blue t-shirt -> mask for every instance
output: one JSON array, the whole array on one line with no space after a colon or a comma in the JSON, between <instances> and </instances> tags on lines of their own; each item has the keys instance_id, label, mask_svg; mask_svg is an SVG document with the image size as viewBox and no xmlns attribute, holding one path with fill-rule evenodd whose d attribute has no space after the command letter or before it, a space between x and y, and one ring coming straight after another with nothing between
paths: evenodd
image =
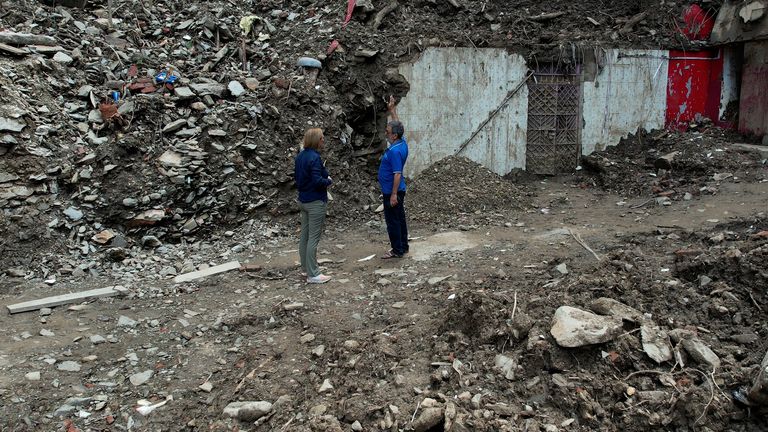
<instances>
[{"instance_id":1,"label":"blue t-shirt","mask_svg":"<svg viewBox=\"0 0 768 432\"><path fill-rule=\"evenodd\" d=\"M387 148L382 156L378 173L378 178L382 193L386 195L393 192L394 173L401 173L400 183L397 188L397 191L406 191L406 185L404 177L402 174L408 155L408 146L405 138L401 138L393 143Z\"/></svg>"},{"instance_id":2,"label":"blue t-shirt","mask_svg":"<svg viewBox=\"0 0 768 432\"><path fill-rule=\"evenodd\" d=\"M320 154L315 149L304 149L295 157L295 169L294 178L298 192L298 198L300 202L307 203L319 200L327 202L327 188L332 182L326 169L323 164Z\"/></svg>"}]
</instances>

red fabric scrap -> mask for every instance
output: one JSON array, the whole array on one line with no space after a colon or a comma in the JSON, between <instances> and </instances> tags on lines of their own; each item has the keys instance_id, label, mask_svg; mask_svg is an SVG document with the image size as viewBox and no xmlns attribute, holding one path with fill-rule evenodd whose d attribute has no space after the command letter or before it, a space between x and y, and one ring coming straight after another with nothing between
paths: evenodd
<instances>
[{"instance_id":1,"label":"red fabric scrap","mask_svg":"<svg viewBox=\"0 0 768 432\"><path fill-rule=\"evenodd\" d=\"M683 15L684 27L681 29L683 34L690 40L704 40L708 39L713 29L715 22L714 17L709 13L696 4L694 4L685 9Z\"/></svg>"},{"instance_id":2,"label":"red fabric scrap","mask_svg":"<svg viewBox=\"0 0 768 432\"><path fill-rule=\"evenodd\" d=\"M338 40L336 40L334 39L330 44L327 50L326 55L330 55L331 54L338 48L339 44Z\"/></svg>"},{"instance_id":3,"label":"red fabric scrap","mask_svg":"<svg viewBox=\"0 0 768 432\"><path fill-rule=\"evenodd\" d=\"M354 9L356 5L356 0L348 0L348 4L346 16L343 25L344 28L350 22Z\"/></svg>"}]
</instances>

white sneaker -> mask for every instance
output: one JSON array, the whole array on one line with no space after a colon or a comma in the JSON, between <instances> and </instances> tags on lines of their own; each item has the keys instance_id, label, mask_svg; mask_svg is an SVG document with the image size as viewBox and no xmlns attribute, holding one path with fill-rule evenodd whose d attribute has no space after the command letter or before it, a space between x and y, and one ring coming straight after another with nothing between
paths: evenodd
<instances>
[{"instance_id":1,"label":"white sneaker","mask_svg":"<svg viewBox=\"0 0 768 432\"><path fill-rule=\"evenodd\" d=\"M333 277L320 274L320 275L312 277L308 277L307 279L307 283L322 284L327 282L332 279L332 278Z\"/></svg>"}]
</instances>

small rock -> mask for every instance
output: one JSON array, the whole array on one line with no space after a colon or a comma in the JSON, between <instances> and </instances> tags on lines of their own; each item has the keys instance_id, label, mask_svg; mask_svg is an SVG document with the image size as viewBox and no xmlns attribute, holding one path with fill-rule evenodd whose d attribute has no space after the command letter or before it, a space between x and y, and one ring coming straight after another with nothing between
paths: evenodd
<instances>
[{"instance_id":1,"label":"small rock","mask_svg":"<svg viewBox=\"0 0 768 432\"><path fill-rule=\"evenodd\" d=\"M98 345L106 342L106 339L100 335L92 335L90 338L91 343L95 345Z\"/></svg>"},{"instance_id":2,"label":"small rock","mask_svg":"<svg viewBox=\"0 0 768 432\"><path fill-rule=\"evenodd\" d=\"M138 203L138 200L134 198L126 198L122 200L123 207L124 206L130 208L131 208L135 207Z\"/></svg>"},{"instance_id":3,"label":"small rock","mask_svg":"<svg viewBox=\"0 0 768 432\"><path fill-rule=\"evenodd\" d=\"M683 339L681 342L683 347L693 360L700 364L705 364L710 366L713 370L719 368L721 361L717 355L706 345L700 340L696 338L692 338L690 339Z\"/></svg>"},{"instance_id":4,"label":"small rock","mask_svg":"<svg viewBox=\"0 0 768 432\"><path fill-rule=\"evenodd\" d=\"M41 329L39 333L42 336L48 337L52 337L55 336L54 332L51 331L47 329Z\"/></svg>"},{"instance_id":5,"label":"small rock","mask_svg":"<svg viewBox=\"0 0 768 432\"><path fill-rule=\"evenodd\" d=\"M357 420L353 422L351 426L351 429L356 432L359 432L363 430L363 428L359 421L358 422Z\"/></svg>"},{"instance_id":6,"label":"small rock","mask_svg":"<svg viewBox=\"0 0 768 432\"><path fill-rule=\"evenodd\" d=\"M56 365L58 370L72 372L77 372L81 370L81 367L80 363L73 361L65 361L61 362Z\"/></svg>"},{"instance_id":7,"label":"small rock","mask_svg":"<svg viewBox=\"0 0 768 432\"><path fill-rule=\"evenodd\" d=\"M67 65L71 64L74 60L72 57L65 53L61 51L59 51L53 56L53 60L61 64Z\"/></svg>"},{"instance_id":8,"label":"small rock","mask_svg":"<svg viewBox=\"0 0 768 432\"><path fill-rule=\"evenodd\" d=\"M501 370L507 380L514 380L517 366L517 362L513 359L503 355L497 355L495 358L495 366Z\"/></svg>"},{"instance_id":9,"label":"small rock","mask_svg":"<svg viewBox=\"0 0 768 432\"><path fill-rule=\"evenodd\" d=\"M143 236L141 240L142 244L143 247L148 248L156 248L162 245L162 243L158 238L154 236L149 235L147 236Z\"/></svg>"},{"instance_id":10,"label":"small rock","mask_svg":"<svg viewBox=\"0 0 768 432\"><path fill-rule=\"evenodd\" d=\"M643 314L631 307L608 297L603 297L595 300L590 304L590 309L596 313L603 315L609 315L621 317L624 320L631 322L639 322L642 318Z\"/></svg>"},{"instance_id":11,"label":"small rock","mask_svg":"<svg viewBox=\"0 0 768 432\"><path fill-rule=\"evenodd\" d=\"M401 308L405 307L405 302L400 301L402 302L397 302L393 304L392 303L392 308L397 309L403 309Z\"/></svg>"},{"instance_id":12,"label":"small rock","mask_svg":"<svg viewBox=\"0 0 768 432\"><path fill-rule=\"evenodd\" d=\"M135 327L138 323L134 320L128 317L124 316L121 315L118 320L117 325L120 327Z\"/></svg>"},{"instance_id":13,"label":"small rock","mask_svg":"<svg viewBox=\"0 0 768 432\"><path fill-rule=\"evenodd\" d=\"M224 409L223 414L228 417L237 419L246 422L253 422L266 415L272 410L272 405L270 402L262 401L246 401L244 402L230 402Z\"/></svg>"},{"instance_id":14,"label":"small rock","mask_svg":"<svg viewBox=\"0 0 768 432\"><path fill-rule=\"evenodd\" d=\"M139 373L134 374L129 377L129 381L135 386L141 385L147 382L153 376L154 372L151 370L146 370L146 371Z\"/></svg>"},{"instance_id":15,"label":"small rock","mask_svg":"<svg viewBox=\"0 0 768 432\"><path fill-rule=\"evenodd\" d=\"M38 371L34 371L36 372L30 372L26 374L25 373L25 378L30 381L39 381L41 378L41 373Z\"/></svg>"},{"instance_id":16,"label":"small rock","mask_svg":"<svg viewBox=\"0 0 768 432\"><path fill-rule=\"evenodd\" d=\"M555 267L556 271L563 275L567 275L569 272L565 263L561 263Z\"/></svg>"},{"instance_id":17,"label":"small rock","mask_svg":"<svg viewBox=\"0 0 768 432\"><path fill-rule=\"evenodd\" d=\"M50 316L52 313L52 309L50 308L44 307L46 308L41 308L39 311L39 315L42 316Z\"/></svg>"},{"instance_id":18,"label":"small rock","mask_svg":"<svg viewBox=\"0 0 768 432\"><path fill-rule=\"evenodd\" d=\"M233 97L238 97L246 93L245 89L239 81L232 80L228 85L228 88Z\"/></svg>"},{"instance_id":19,"label":"small rock","mask_svg":"<svg viewBox=\"0 0 768 432\"><path fill-rule=\"evenodd\" d=\"M343 344L343 346L347 349L352 350L356 350L358 349L360 345L358 341L354 340L346 340Z\"/></svg>"},{"instance_id":20,"label":"small rock","mask_svg":"<svg viewBox=\"0 0 768 432\"><path fill-rule=\"evenodd\" d=\"M416 420L411 425L414 431L415 432L425 432L434 428L442 422L444 418L443 411L441 408L426 408L421 412Z\"/></svg>"},{"instance_id":21,"label":"small rock","mask_svg":"<svg viewBox=\"0 0 768 432\"><path fill-rule=\"evenodd\" d=\"M74 222L76 222L82 219L83 215L83 213L79 210L73 207L69 207L65 210L64 211L64 215Z\"/></svg>"},{"instance_id":22,"label":"small rock","mask_svg":"<svg viewBox=\"0 0 768 432\"><path fill-rule=\"evenodd\" d=\"M285 304L284 306L284 310L289 311L297 310L298 309L302 309L304 306L304 304L300 302L295 302L293 303Z\"/></svg>"},{"instance_id":23,"label":"small rock","mask_svg":"<svg viewBox=\"0 0 768 432\"><path fill-rule=\"evenodd\" d=\"M300 341L303 345L304 344L311 342L315 340L315 335L311 333L304 334L306 335L301 336Z\"/></svg>"},{"instance_id":24,"label":"small rock","mask_svg":"<svg viewBox=\"0 0 768 432\"><path fill-rule=\"evenodd\" d=\"M641 327L641 334L643 349L649 357L658 363L660 363L671 360L673 357L672 346L669 340L668 334L659 327L644 323Z\"/></svg>"},{"instance_id":25,"label":"small rock","mask_svg":"<svg viewBox=\"0 0 768 432\"><path fill-rule=\"evenodd\" d=\"M318 390L318 393L324 393L333 389L335 389L334 388L329 379L325 379Z\"/></svg>"},{"instance_id":26,"label":"small rock","mask_svg":"<svg viewBox=\"0 0 768 432\"><path fill-rule=\"evenodd\" d=\"M194 97L195 93L188 87L178 87L174 89L174 92L177 97L181 99L189 99Z\"/></svg>"},{"instance_id":27,"label":"small rock","mask_svg":"<svg viewBox=\"0 0 768 432\"><path fill-rule=\"evenodd\" d=\"M163 133L173 133L182 129L183 127L187 125L187 120L185 119L179 119L166 125L162 130Z\"/></svg>"},{"instance_id":28,"label":"small rock","mask_svg":"<svg viewBox=\"0 0 768 432\"><path fill-rule=\"evenodd\" d=\"M206 381L206 382L200 385L199 388L201 390L205 392L209 393L212 391L213 387L213 385L208 381Z\"/></svg>"},{"instance_id":29,"label":"small rock","mask_svg":"<svg viewBox=\"0 0 768 432\"><path fill-rule=\"evenodd\" d=\"M323 345L319 345L314 349L312 350L312 354L317 357L322 357L322 354L323 356L325 350L325 346Z\"/></svg>"}]
</instances>

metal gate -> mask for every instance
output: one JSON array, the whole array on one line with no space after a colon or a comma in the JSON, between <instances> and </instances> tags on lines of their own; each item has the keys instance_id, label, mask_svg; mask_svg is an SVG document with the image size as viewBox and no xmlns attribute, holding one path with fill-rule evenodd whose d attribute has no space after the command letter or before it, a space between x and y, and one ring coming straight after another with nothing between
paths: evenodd
<instances>
[{"instance_id":1,"label":"metal gate","mask_svg":"<svg viewBox=\"0 0 768 432\"><path fill-rule=\"evenodd\" d=\"M580 141L581 131L580 76L578 67L567 70L553 66L539 67L529 81L526 160L526 170L533 173L551 175L573 171L578 165L581 149Z\"/></svg>"}]
</instances>

